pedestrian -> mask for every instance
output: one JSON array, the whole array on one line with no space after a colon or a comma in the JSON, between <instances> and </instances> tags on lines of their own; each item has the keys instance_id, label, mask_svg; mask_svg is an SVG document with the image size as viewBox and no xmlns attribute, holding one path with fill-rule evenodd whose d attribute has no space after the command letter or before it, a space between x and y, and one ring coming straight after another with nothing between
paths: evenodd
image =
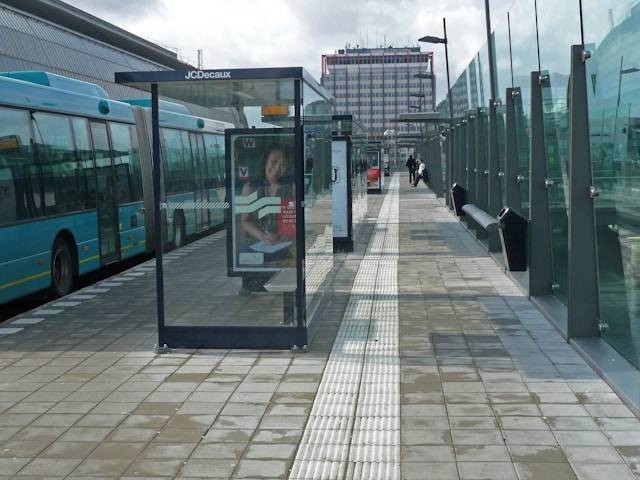
<instances>
[{"instance_id":1,"label":"pedestrian","mask_svg":"<svg viewBox=\"0 0 640 480\"><path fill-rule=\"evenodd\" d=\"M409 180L410 184L414 184L416 177L416 171L417 165L416 161L412 155L410 155L406 162L406 165L409 171Z\"/></svg>"},{"instance_id":2,"label":"pedestrian","mask_svg":"<svg viewBox=\"0 0 640 480\"><path fill-rule=\"evenodd\" d=\"M426 167L425 163L419 160L417 160L417 165L418 165L414 183L413 182L413 187L417 187L418 183L422 179L426 185L427 183L427 174Z\"/></svg>"}]
</instances>

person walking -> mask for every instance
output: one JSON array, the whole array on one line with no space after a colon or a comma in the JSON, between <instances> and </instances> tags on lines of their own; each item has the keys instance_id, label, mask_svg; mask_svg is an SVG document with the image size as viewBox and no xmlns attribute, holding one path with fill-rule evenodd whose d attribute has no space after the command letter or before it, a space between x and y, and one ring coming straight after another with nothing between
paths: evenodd
<instances>
[{"instance_id":1,"label":"person walking","mask_svg":"<svg viewBox=\"0 0 640 480\"><path fill-rule=\"evenodd\" d=\"M416 177L416 171L417 165L416 161L412 155L410 155L406 162L406 167L408 168L409 172L409 177L410 184L414 184Z\"/></svg>"},{"instance_id":2,"label":"person walking","mask_svg":"<svg viewBox=\"0 0 640 480\"><path fill-rule=\"evenodd\" d=\"M427 175L425 163L419 160L417 160L417 165L418 165L414 183L413 182L413 187L417 187L418 184L421 179L423 180L425 184L427 183L426 176Z\"/></svg>"}]
</instances>

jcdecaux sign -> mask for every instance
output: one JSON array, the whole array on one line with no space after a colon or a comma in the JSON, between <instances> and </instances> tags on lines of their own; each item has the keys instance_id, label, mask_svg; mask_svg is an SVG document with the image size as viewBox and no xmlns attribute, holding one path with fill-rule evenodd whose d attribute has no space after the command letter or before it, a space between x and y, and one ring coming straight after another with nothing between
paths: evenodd
<instances>
[{"instance_id":1,"label":"jcdecaux sign","mask_svg":"<svg viewBox=\"0 0 640 480\"><path fill-rule=\"evenodd\" d=\"M192 71L188 71L185 76L185 80L207 80L230 79L231 77L231 71L210 71L194 70Z\"/></svg>"}]
</instances>

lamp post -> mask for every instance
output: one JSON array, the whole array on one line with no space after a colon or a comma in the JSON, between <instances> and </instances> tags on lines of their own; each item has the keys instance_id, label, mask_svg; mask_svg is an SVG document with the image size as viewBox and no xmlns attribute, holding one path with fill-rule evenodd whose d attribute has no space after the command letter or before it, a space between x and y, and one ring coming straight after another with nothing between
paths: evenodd
<instances>
[{"instance_id":1,"label":"lamp post","mask_svg":"<svg viewBox=\"0 0 640 480\"><path fill-rule=\"evenodd\" d=\"M447 77L447 92L449 108L449 127L453 128L453 120L454 116L453 111L453 102L451 88L450 73L448 49L448 41L446 25L446 18L443 18L443 29L444 37L442 38L435 36L425 36L418 39L419 42L435 44L444 44L445 50L445 57ZM449 152L446 173L446 189L448 190L451 185L451 173L453 169L453 160L451 152L453 148L451 132L449 132L448 136ZM447 205L451 206L451 202L448 193L445 197Z\"/></svg>"}]
</instances>

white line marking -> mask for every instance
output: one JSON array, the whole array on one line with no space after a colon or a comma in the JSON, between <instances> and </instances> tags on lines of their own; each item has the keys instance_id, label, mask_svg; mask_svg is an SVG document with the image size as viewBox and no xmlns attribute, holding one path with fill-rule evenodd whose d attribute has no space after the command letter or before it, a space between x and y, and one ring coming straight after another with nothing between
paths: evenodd
<instances>
[{"instance_id":1,"label":"white line marking","mask_svg":"<svg viewBox=\"0 0 640 480\"><path fill-rule=\"evenodd\" d=\"M25 329L21 328L0 328L0 335L8 335L17 333Z\"/></svg>"},{"instance_id":2,"label":"white line marking","mask_svg":"<svg viewBox=\"0 0 640 480\"><path fill-rule=\"evenodd\" d=\"M74 307L81 304L81 302L77 301L62 301L64 302L59 302L52 305L54 307L60 308L61 307Z\"/></svg>"},{"instance_id":3,"label":"white line marking","mask_svg":"<svg viewBox=\"0 0 640 480\"><path fill-rule=\"evenodd\" d=\"M31 325L39 323L45 320L44 318L21 318L11 322L11 325Z\"/></svg>"}]
</instances>

